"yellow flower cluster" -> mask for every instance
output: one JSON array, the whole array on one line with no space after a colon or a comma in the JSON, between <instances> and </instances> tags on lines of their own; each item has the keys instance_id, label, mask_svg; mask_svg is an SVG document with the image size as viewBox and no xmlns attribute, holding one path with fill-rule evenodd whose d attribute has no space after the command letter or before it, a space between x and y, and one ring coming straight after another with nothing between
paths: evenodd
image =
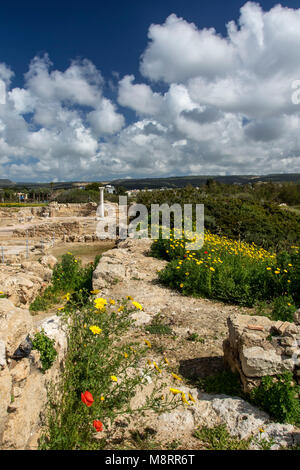
<instances>
[{"instance_id":1,"label":"yellow flower cluster","mask_svg":"<svg viewBox=\"0 0 300 470\"><path fill-rule=\"evenodd\" d=\"M181 399L184 404L189 405L190 405L186 397L186 394L182 391L177 389L171 388L169 389L172 394L176 395L180 394L181 395ZM196 401L190 392L189 394L188 392L188 398L191 402L195 403Z\"/></svg>"},{"instance_id":2,"label":"yellow flower cluster","mask_svg":"<svg viewBox=\"0 0 300 470\"><path fill-rule=\"evenodd\" d=\"M99 335L102 331L102 329L101 329L97 326L94 325L89 328L92 332L95 335Z\"/></svg>"},{"instance_id":3,"label":"yellow flower cluster","mask_svg":"<svg viewBox=\"0 0 300 470\"><path fill-rule=\"evenodd\" d=\"M142 305L135 301L132 301L132 305L137 309L139 310L143 310L143 309Z\"/></svg>"},{"instance_id":4,"label":"yellow flower cluster","mask_svg":"<svg viewBox=\"0 0 300 470\"><path fill-rule=\"evenodd\" d=\"M101 311L105 310L105 306L107 305L107 300L103 298L96 298L94 301L95 307L97 310L101 310Z\"/></svg>"}]
</instances>

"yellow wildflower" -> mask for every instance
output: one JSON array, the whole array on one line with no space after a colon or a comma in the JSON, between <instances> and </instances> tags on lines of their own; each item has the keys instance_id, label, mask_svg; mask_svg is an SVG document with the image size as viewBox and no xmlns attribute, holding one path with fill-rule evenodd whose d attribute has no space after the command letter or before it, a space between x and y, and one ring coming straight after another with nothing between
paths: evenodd
<instances>
[{"instance_id":1,"label":"yellow wildflower","mask_svg":"<svg viewBox=\"0 0 300 470\"><path fill-rule=\"evenodd\" d=\"M102 328L101 330L98 326L93 325L95 326L92 326L89 328L95 336L96 335L97 335L101 333L102 332Z\"/></svg>"},{"instance_id":2,"label":"yellow wildflower","mask_svg":"<svg viewBox=\"0 0 300 470\"><path fill-rule=\"evenodd\" d=\"M113 375L110 377L113 382L118 382L118 380L116 376Z\"/></svg>"},{"instance_id":3,"label":"yellow wildflower","mask_svg":"<svg viewBox=\"0 0 300 470\"><path fill-rule=\"evenodd\" d=\"M173 378L176 380L182 381L182 378L181 378L175 374L173 372L172 374Z\"/></svg>"},{"instance_id":4,"label":"yellow wildflower","mask_svg":"<svg viewBox=\"0 0 300 470\"><path fill-rule=\"evenodd\" d=\"M150 342L151 341L145 340L144 339L145 344L150 348L152 348L152 346Z\"/></svg>"},{"instance_id":5,"label":"yellow wildflower","mask_svg":"<svg viewBox=\"0 0 300 470\"><path fill-rule=\"evenodd\" d=\"M132 305L137 309L139 310L143 310L143 309L142 305L135 301L132 301Z\"/></svg>"},{"instance_id":6,"label":"yellow wildflower","mask_svg":"<svg viewBox=\"0 0 300 470\"><path fill-rule=\"evenodd\" d=\"M168 389L171 390L169 391L175 395L183 393L179 390L172 388Z\"/></svg>"},{"instance_id":7,"label":"yellow wildflower","mask_svg":"<svg viewBox=\"0 0 300 470\"><path fill-rule=\"evenodd\" d=\"M182 392L181 396L182 402L188 405L190 405L186 398L186 396L184 392Z\"/></svg>"}]
</instances>

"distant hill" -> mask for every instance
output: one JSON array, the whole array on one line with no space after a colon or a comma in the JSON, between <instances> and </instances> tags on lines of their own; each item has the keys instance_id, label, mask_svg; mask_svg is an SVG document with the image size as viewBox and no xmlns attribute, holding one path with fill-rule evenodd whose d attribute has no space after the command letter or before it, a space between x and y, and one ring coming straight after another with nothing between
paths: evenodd
<instances>
[{"instance_id":1,"label":"distant hill","mask_svg":"<svg viewBox=\"0 0 300 470\"><path fill-rule=\"evenodd\" d=\"M181 188L187 185L198 186L204 184L209 180L213 180L220 183L231 184L243 184L263 182L271 182L278 183L289 182L300 183L300 173L295 174L281 174L259 175L240 175L218 176L213 175L193 176L182 176L178 177L156 178L130 179L119 179L111 182L113 185L122 186L129 190L136 189L143 189L170 188Z\"/></svg>"},{"instance_id":2,"label":"distant hill","mask_svg":"<svg viewBox=\"0 0 300 470\"><path fill-rule=\"evenodd\" d=\"M15 184L15 183L8 179L0 179L0 188L12 186L16 185Z\"/></svg>"}]
</instances>

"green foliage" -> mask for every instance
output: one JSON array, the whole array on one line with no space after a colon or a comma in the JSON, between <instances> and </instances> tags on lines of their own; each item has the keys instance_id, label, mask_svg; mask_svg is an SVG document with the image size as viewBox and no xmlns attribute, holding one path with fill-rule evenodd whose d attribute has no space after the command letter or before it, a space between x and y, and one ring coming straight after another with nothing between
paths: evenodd
<instances>
[{"instance_id":1,"label":"green foliage","mask_svg":"<svg viewBox=\"0 0 300 470\"><path fill-rule=\"evenodd\" d=\"M206 189L202 191L192 187L187 188L162 191L143 192L138 195L137 202L146 205L149 212L151 208L151 204L161 204L165 203L170 205L179 204L183 208L184 204L204 204L205 208L205 228L213 233L223 235L236 240L242 240L251 243L253 242L264 248L279 251L284 249L289 250L290 246L297 243L300 238L300 215L279 207L280 206L267 202L261 202L265 198L260 197L247 200L234 196L229 191L239 189L233 186L228 189L227 194L217 185L218 191L210 192ZM252 191L248 194L252 195Z\"/></svg>"},{"instance_id":2,"label":"green foliage","mask_svg":"<svg viewBox=\"0 0 300 470\"><path fill-rule=\"evenodd\" d=\"M95 440L95 430L93 426L93 420L101 420L105 429L118 417L123 416L127 419L134 414L140 415L150 409L158 413L176 408L181 401L173 395L162 400L162 392L166 384L158 385L160 374L156 369L149 366L145 357L149 348L143 344L128 342L125 338L129 328L133 325L133 320L129 317L134 309L128 301L122 301L122 309L112 305L96 310L93 297L79 299L79 292L75 303L72 298L65 309L64 317L68 331L68 350L61 382L53 387L50 395L45 429L40 445L40 449L71 450L100 449L106 447L106 438ZM135 406L131 400L135 395L137 390L148 383L147 377L151 376L154 386L153 391L146 396L143 404ZM81 401L81 394L89 390L95 402L89 407ZM93 333L90 327L95 326L100 328L97 333ZM165 366L159 363L161 369ZM145 366L140 366L143 361Z\"/></svg>"},{"instance_id":3,"label":"green foliage","mask_svg":"<svg viewBox=\"0 0 300 470\"><path fill-rule=\"evenodd\" d=\"M159 278L162 283L174 289L178 290L185 295L209 298L251 307L263 301L269 304L281 296L282 300L278 300L274 312L274 318L279 318L279 303L286 304L286 310L281 312L281 319L291 319L291 313L300 303L299 285L300 281L300 253L298 247L291 247L291 252L282 252L278 255L272 254L254 245L237 242L224 237L220 237L206 232L204 245L202 249L192 253L186 250L186 240L162 239L157 240L152 244L151 255L171 261L159 274Z\"/></svg>"},{"instance_id":4,"label":"green foliage","mask_svg":"<svg viewBox=\"0 0 300 470\"><path fill-rule=\"evenodd\" d=\"M271 318L274 320L293 322L294 314L297 308L292 297L293 296L281 296L283 297L278 297L274 299L273 305L273 309L271 314Z\"/></svg>"},{"instance_id":5,"label":"green foliage","mask_svg":"<svg viewBox=\"0 0 300 470\"><path fill-rule=\"evenodd\" d=\"M253 390L250 395L250 398L253 403L269 413L275 420L281 423L285 422L300 425L300 405L299 398L300 388L293 380L293 375L288 372L274 377L263 377L262 380L261 385Z\"/></svg>"},{"instance_id":6,"label":"green foliage","mask_svg":"<svg viewBox=\"0 0 300 470\"><path fill-rule=\"evenodd\" d=\"M218 394L223 394L231 396L242 397L246 397L242 390L240 380L238 375L233 373L230 371L223 371L215 375L209 376L202 379L199 379L197 384L201 390L207 393Z\"/></svg>"},{"instance_id":7,"label":"green foliage","mask_svg":"<svg viewBox=\"0 0 300 470\"><path fill-rule=\"evenodd\" d=\"M58 203L81 203L94 202L98 203L99 201L99 189L95 190L79 189L78 188L74 189L66 190L60 193L55 199Z\"/></svg>"},{"instance_id":8,"label":"green foliage","mask_svg":"<svg viewBox=\"0 0 300 470\"><path fill-rule=\"evenodd\" d=\"M50 338L45 334L44 330L36 333L32 341L33 349L40 351L40 358L44 372L50 368L56 359L57 355L57 352L54 346L56 340Z\"/></svg>"},{"instance_id":9,"label":"green foliage","mask_svg":"<svg viewBox=\"0 0 300 470\"><path fill-rule=\"evenodd\" d=\"M53 271L52 282L54 288L65 291L74 291L78 289L83 289L92 290L92 275L94 267L92 264L86 267L82 267L80 259L77 259L72 253L68 253L63 255L62 259L60 263L56 264Z\"/></svg>"},{"instance_id":10,"label":"green foliage","mask_svg":"<svg viewBox=\"0 0 300 470\"><path fill-rule=\"evenodd\" d=\"M145 330L149 332L150 334L159 335L170 335L173 333L172 330L169 325L163 323L161 319L160 315L156 315L153 319L151 323L145 327Z\"/></svg>"},{"instance_id":11,"label":"green foliage","mask_svg":"<svg viewBox=\"0 0 300 470\"><path fill-rule=\"evenodd\" d=\"M83 267L80 260L70 253L68 253L64 255L63 254L61 262L56 264L53 271L52 280L52 284L46 288L44 292L41 295L37 296L30 306L31 312L46 311L53 305L56 304L60 301L63 294L81 290L87 294L84 295L88 296L89 292L92 288L92 279L93 271L99 262L100 256L96 256L94 263L87 266L88 267Z\"/></svg>"},{"instance_id":12,"label":"green foliage","mask_svg":"<svg viewBox=\"0 0 300 470\"><path fill-rule=\"evenodd\" d=\"M213 428L204 427L194 432L194 436L202 442L208 450L248 450L252 441L252 438L244 439L240 439L236 437L232 437L227 430L226 425L222 424Z\"/></svg>"},{"instance_id":13,"label":"green foliage","mask_svg":"<svg viewBox=\"0 0 300 470\"><path fill-rule=\"evenodd\" d=\"M53 305L59 302L61 297L60 292L56 289L53 288L53 286L48 286L41 295L38 295L31 304L29 308L31 312L35 312L46 311Z\"/></svg>"},{"instance_id":14,"label":"green foliage","mask_svg":"<svg viewBox=\"0 0 300 470\"><path fill-rule=\"evenodd\" d=\"M202 343L203 344L205 343L205 339L200 337L199 336L198 334L194 332L195 333L190 333L187 338L187 341L196 342Z\"/></svg>"}]
</instances>

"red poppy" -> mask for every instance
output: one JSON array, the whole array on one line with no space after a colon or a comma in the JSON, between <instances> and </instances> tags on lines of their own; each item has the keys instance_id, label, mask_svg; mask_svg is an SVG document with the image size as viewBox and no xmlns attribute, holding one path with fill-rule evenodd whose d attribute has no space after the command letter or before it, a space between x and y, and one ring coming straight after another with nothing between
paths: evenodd
<instances>
[{"instance_id":1,"label":"red poppy","mask_svg":"<svg viewBox=\"0 0 300 470\"><path fill-rule=\"evenodd\" d=\"M93 404L94 400L92 394L88 391L83 392L85 393L81 393L81 398L82 402L88 406L89 407Z\"/></svg>"},{"instance_id":2,"label":"red poppy","mask_svg":"<svg viewBox=\"0 0 300 470\"><path fill-rule=\"evenodd\" d=\"M208 254L207 250L206 252L205 250L204 254Z\"/></svg>"},{"instance_id":3,"label":"red poppy","mask_svg":"<svg viewBox=\"0 0 300 470\"><path fill-rule=\"evenodd\" d=\"M99 432L103 431L103 425L101 421L99 420L94 420L93 423L93 425L97 432Z\"/></svg>"}]
</instances>

